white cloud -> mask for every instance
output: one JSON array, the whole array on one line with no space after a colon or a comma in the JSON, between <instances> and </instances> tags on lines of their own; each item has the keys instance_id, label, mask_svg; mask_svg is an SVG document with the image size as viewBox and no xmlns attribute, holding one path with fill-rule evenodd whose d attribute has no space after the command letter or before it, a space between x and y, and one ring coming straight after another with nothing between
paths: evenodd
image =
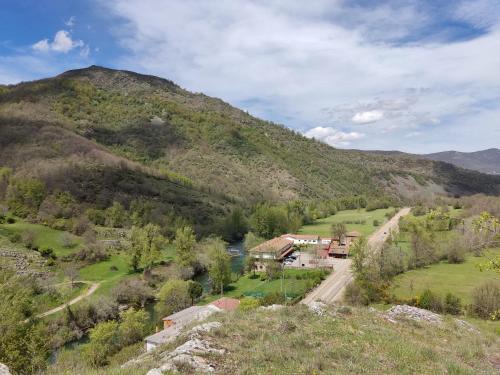
<instances>
[{"instance_id":1,"label":"white cloud","mask_svg":"<svg viewBox=\"0 0 500 375\"><path fill-rule=\"evenodd\" d=\"M85 48L85 43L81 40L73 40L70 33L65 30L60 30L56 32L56 33L52 42L47 39L40 40L40 41L32 45L32 48L37 51L44 52L53 51L63 53L67 53L73 49L81 47Z\"/></svg>"},{"instance_id":2,"label":"white cloud","mask_svg":"<svg viewBox=\"0 0 500 375\"><path fill-rule=\"evenodd\" d=\"M75 16L71 16L66 22L65 20L65 25L69 27L71 27L75 26L76 22L76 18Z\"/></svg>"},{"instance_id":3,"label":"white cloud","mask_svg":"<svg viewBox=\"0 0 500 375\"><path fill-rule=\"evenodd\" d=\"M34 44L33 44L32 48L37 51L46 52L50 50L50 45L48 39L43 39Z\"/></svg>"},{"instance_id":4,"label":"white cloud","mask_svg":"<svg viewBox=\"0 0 500 375\"><path fill-rule=\"evenodd\" d=\"M375 122L383 119L384 117L384 112L379 110L373 110L371 111L359 112L355 114L352 118L352 122L359 124L365 124Z\"/></svg>"},{"instance_id":5,"label":"white cloud","mask_svg":"<svg viewBox=\"0 0 500 375\"><path fill-rule=\"evenodd\" d=\"M351 141L356 140L362 138L364 134L356 132L346 132L340 131L331 127L323 127L319 126L311 129L303 134L307 137L316 139L326 143L332 146L347 146L351 144Z\"/></svg>"}]
</instances>

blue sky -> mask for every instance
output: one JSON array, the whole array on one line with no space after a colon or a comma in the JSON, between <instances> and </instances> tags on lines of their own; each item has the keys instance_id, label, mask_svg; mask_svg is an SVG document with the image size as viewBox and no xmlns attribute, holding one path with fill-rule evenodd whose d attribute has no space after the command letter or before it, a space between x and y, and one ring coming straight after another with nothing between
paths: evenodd
<instances>
[{"instance_id":1,"label":"blue sky","mask_svg":"<svg viewBox=\"0 0 500 375\"><path fill-rule=\"evenodd\" d=\"M458 1L417 1L413 0L375 1L318 0L307 2L296 0L80 0L3 0L0 9L0 83L8 84L52 76L66 70L95 64L157 75L171 79L189 90L219 97L262 118L278 122L337 147L368 149L395 149L412 152L431 152L452 149L468 151L500 146L500 2L496 0Z\"/></svg>"}]
</instances>

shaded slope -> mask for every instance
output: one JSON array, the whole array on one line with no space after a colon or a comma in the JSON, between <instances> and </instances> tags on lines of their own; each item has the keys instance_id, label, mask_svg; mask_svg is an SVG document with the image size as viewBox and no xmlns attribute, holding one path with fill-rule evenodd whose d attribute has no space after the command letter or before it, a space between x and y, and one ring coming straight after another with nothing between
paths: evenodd
<instances>
[{"instance_id":1,"label":"shaded slope","mask_svg":"<svg viewBox=\"0 0 500 375\"><path fill-rule=\"evenodd\" d=\"M436 184L453 193L499 193L500 178L485 176L405 154L380 154L349 150L338 150L319 142L309 139L282 126L258 119L217 99L186 91L170 81L155 77L92 66L88 68L66 72L58 77L6 87L0 95L0 114L6 119L21 124L41 121L56 128L61 128L104 146L108 156L136 162L156 173L176 173L178 177L212 192L221 192L237 201L251 203L266 200L284 200L298 198L329 198L342 195L364 194L374 196L399 194L398 182L407 180L415 182L425 190L426 184ZM13 159L24 152L17 148L12 154ZM71 154L78 159L78 152ZM28 164L30 158L23 158Z\"/></svg>"}]
</instances>

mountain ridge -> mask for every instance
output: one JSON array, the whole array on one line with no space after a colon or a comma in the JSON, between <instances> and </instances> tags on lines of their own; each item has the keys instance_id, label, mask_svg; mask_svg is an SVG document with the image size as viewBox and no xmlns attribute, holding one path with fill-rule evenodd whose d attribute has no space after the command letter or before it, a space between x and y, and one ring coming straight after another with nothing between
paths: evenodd
<instances>
[{"instance_id":1,"label":"mountain ridge","mask_svg":"<svg viewBox=\"0 0 500 375\"><path fill-rule=\"evenodd\" d=\"M464 168L478 171L483 173L500 175L500 149L496 148L490 148L488 149L471 152L462 152L453 150L427 154L423 154L422 156L433 160L442 161Z\"/></svg>"},{"instance_id":2,"label":"mountain ridge","mask_svg":"<svg viewBox=\"0 0 500 375\"><path fill-rule=\"evenodd\" d=\"M285 202L297 199L330 199L342 196L363 195L377 198L389 196L396 200L436 193L449 194L500 193L500 178L462 169L449 164L403 153L393 154L337 149L305 136L282 125L259 119L219 99L185 90L170 80L128 71L92 66L87 68L72 70L51 78L0 87L0 159L3 165L14 168L16 175L30 175L43 178L51 189L62 189L69 185L81 197L77 188L87 172L93 176L93 191L106 190L106 197L82 197L86 203L105 207L117 199L127 205L136 188L145 198L163 201L177 214L202 226L213 225L214 216L223 217L235 204L246 207L262 202ZM133 174L136 184L132 189L124 175ZM152 180L158 189L153 192L147 189ZM70 172L74 169L81 174L76 181ZM204 214L197 215L198 205Z\"/></svg>"}]
</instances>

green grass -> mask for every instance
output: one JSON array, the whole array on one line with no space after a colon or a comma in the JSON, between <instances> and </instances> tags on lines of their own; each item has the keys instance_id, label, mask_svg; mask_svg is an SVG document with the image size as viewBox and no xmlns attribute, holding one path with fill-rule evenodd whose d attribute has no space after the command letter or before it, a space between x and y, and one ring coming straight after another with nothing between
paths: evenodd
<instances>
[{"instance_id":1,"label":"green grass","mask_svg":"<svg viewBox=\"0 0 500 375\"><path fill-rule=\"evenodd\" d=\"M349 210L341 211L334 215L318 220L313 224L303 226L299 231L300 234L317 234L321 236L331 236L331 226L335 223L341 223L357 221L364 221L364 223L358 224L346 224L347 230L350 231L357 231L366 236L374 232L378 227L373 226L373 221L378 220L380 224L384 223L387 219L384 214L394 209L391 208L387 209L380 209L368 212L364 209L356 210Z\"/></svg>"},{"instance_id":2,"label":"green grass","mask_svg":"<svg viewBox=\"0 0 500 375\"><path fill-rule=\"evenodd\" d=\"M17 233L21 235L28 230L33 231L36 235L35 243L40 248L52 248L58 257L64 256L72 253L79 248L81 241L80 237L74 236L75 242L75 246L68 248L63 247L61 241L61 237L64 232L41 225L37 224L33 224L18 220L16 223L10 224L0 224L0 235L8 236Z\"/></svg>"},{"instance_id":3,"label":"green grass","mask_svg":"<svg viewBox=\"0 0 500 375\"><path fill-rule=\"evenodd\" d=\"M252 277L252 274L247 274L239 278L237 282L230 284L225 290L224 294L225 296L238 298L244 296L262 297L271 293L282 292L281 285L281 278L279 279L269 281L260 279L260 273L256 273L256 278ZM285 270L286 277L283 281L283 294L286 289L287 298L294 298L303 295L310 286L311 281L306 279L297 279L296 276L304 275L312 271L304 270ZM200 304L208 303L220 297L218 294L216 295L209 295L200 301Z\"/></svg>"},{"instance_id":4,"label":"green grass","mask_svg":"<svg viewBox=\"0 0 500 375\"><path fill-rule=\"evenodd\" d=\"M484 282L491 280L495 280L500 281L500 276L492 271L480 271L478 265L486 261L486 257L477 257L469 256L464 263L458 264L451 264L444 262L426 267L426 268L409 271L394 278L392 287L389 292L394 294L399 298L409 298L414 297L426 289L430 289L434 292L442 296L450 292L461 298L464 303L470 303L473 289ZM494 251L499 252L500 248Z\"/></svg>"},{"instance_id":5,"label":"green grass","mask_svg":"<svg viewBox=\"0 0 500 375\"><path fill-rule=\"evenodd\" d=\"M60 294L56 298L48 294L44 294L36 295L33 299L34 307L35 305L37 311L40 313L44 312L60 305L67 302L81 294L85 293L85 291L89 288L89 284L76 283L73 288L68 284L61 285L55 286Z\"/></svg>"}]
</instances>

